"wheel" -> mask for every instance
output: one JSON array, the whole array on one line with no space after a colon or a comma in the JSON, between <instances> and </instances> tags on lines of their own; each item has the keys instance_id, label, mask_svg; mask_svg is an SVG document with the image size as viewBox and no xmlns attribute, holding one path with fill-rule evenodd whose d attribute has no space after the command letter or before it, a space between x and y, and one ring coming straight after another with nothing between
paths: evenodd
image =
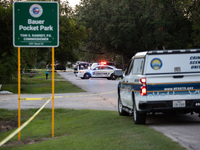
<instances>
[{"instance_id":1,"label":"wheel","mask_svg":"<svg viewBox=\"0 0 200 150\"><path fill-rule=\"evenodd\" d=\"M128 116L129 114L129 113L123 110L123 107L120 96L118 96L118 111L120 116Z\"/></svg>"},{"instance_id":2,"label":"wheel","mask_svg":"<svg viewBox=\"0 0 200 150\"><path fill-rule=\"evenodd\" d=\"M133 119L135 124L145 124L146 120L146 113L144 113L138 112L134 101L133 106Z\"/></svg>"},{"instance_id":3,"label":"wheel","mask_svg":"<svg viewBox=\"0 0 200 150\"><path fill-rule=\"evenodd\" d=\"M115 80L116 80L116 76L113 74L111 74L110 79Z\"/></svg>"},{"instance_id":4,"label":"wheel","mask_svg":"<svg viewBox=\"0 0 200 150\"><path fill-rule=\"evenodd\" d=\"M85 73L84 75L84 79L89 79L91 77L89 73Z\"/></svg>"}]
</instances>

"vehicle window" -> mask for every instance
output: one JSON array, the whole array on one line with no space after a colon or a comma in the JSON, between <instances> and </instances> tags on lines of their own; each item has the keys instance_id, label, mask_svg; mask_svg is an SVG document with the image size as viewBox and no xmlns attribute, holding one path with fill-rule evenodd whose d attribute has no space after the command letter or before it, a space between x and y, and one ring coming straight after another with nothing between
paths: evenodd
<instances>
[{"instance_id":1,"label":"vehicle window","mask_svg":"<svg viewBox=\"0 0 200 150\"><path fill-rule=\"evenodd\" d=\"M135 59L134 62L132 74L139 75L141 75L143 71L144 62L144 58L138 58L140 59Z\"/></svg>"},{"instance_id":2,"label":"vehicle window","mask_svg":"<svg viewBox=\"0 0 200 150\"><path fill-rule=\"evenodd\" d=\"M79 70L88 69L88 64L80 63L82 64L77 65L79 66Z\"/></svg>"},{"instance_id":3,"label":"vehicle window","mask_svg":"<svg viewBox=\"0 0 200 150\"><path fill-rule=\"evenodd\" d=\"M125 75L129 75L133 67L133 63L134 59L131 59L128 65L126 70L125 71Z\"/></svg>"},{"instance_id":4,"label":"vehicle window","mask_svg":"<svg viewBox=\"0 0 200 150\"><path fill-rule=\"evenodd\" d=\"M92 70L100 70L100 67L96 67Z\"/></svg>"},{"instance_id":5,"label":"vehicle window","mask_svg":"<svg viewBox=\"0 0 200 150\"><path fill-rule=\"evenodd\" d=\"M113 70L113 68L106 66L108 67L105 67L106 70Z\"/></svg>"}]
</instances>

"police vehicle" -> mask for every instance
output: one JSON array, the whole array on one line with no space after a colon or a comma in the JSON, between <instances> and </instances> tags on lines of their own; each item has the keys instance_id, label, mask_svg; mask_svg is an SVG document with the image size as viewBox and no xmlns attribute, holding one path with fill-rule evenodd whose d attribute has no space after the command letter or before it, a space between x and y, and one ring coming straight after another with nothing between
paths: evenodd
<instances>
[{"instance_id":1,"label":"police vehicle","mask_svg":"<svg viewBox=\"0 0 200 150\"><path fill-rule=\"evenodd\" d=\"M146 114L151 112L152 113L158 112L174 114L180 113L182 114L189 113L193 114L194 112L200 114L200 49L196 49L186 50L160 50L144 52L140 52L133 56L128 65L118 85L118 109L119 115L126 115L133 114L134 124L145 124L146 118Z\"/></svg>"},{"instance_id":2,"label":"police vehicle","mask_svg":"<svg viewBox=\"0 0 200 150\"><path fill-rule=\"evenodd\" d=\"M82 79L97 78L107 78L109 80L114 80L118 77L122 76L122 69L118 69L112 66L106 65L98 65L90 69L80 70L78 72L77 77L80 77Z\"/></svg>"},{"instance_id":3,"label":"police vehicle","mask_svg":"<svg viewBox=\"0 0 200 150\"><path fill-rule=\"evenodd\" d=\"M77 63L76 64L74 67L74 73L76 77L77 75L79 70L89 69L90 67L90 66L88 62L82 62L80 61Z\"/></svg>"}]
</instances>

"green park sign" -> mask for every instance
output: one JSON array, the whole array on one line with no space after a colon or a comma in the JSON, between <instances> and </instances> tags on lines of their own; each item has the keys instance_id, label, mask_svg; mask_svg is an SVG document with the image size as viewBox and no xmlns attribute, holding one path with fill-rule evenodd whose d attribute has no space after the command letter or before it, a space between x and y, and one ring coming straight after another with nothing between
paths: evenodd
<instances>
[{"instance_id":1,"label":"green park sign","mask_svg":"<svg viewBox=\"0 0 200 150\"><path fill-rule=\"evenodd\" d=\"M13 14L13 45L16 47L58 47L59 43L59 6L57 2L26 1L16 1L15 3L14 1Z\"/></svg>"}]
</instances>

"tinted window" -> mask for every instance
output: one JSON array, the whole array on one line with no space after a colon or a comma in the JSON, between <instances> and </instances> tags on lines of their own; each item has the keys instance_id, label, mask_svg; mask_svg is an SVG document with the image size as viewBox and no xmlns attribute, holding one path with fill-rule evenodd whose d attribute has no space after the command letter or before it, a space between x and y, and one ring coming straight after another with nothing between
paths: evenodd
<instances>
[{"instance_id":1,"label":"tinted window","mask_svg":"<svg viewBox=\"0 0 200 150\"><path fill-rule=\"evenodd\" d=\"M139 75L141 75L143 71L144 62L144 58L138 58L140 59L135 59L134 61L133 70L132 74Z\"/></svg>"},{"instance_id":2,"label":"tinted window","mask_svg":"<svg viewBox=\"0 0 200 150\"><path fill-rule=\"evenodd\" d=\"M92 70L100 70L102 68L98 67L96 67Z\"/></svg>"},{"instance_id":3,"label":"tinted window","mask_svg":"<svg viewBox=\"0 0 200 150\"><path fill-rule=\"evenodd\" d=\"M125 72L125 75L129 75L133 67L133 60L135 59L131 59L129 63Z\"/></svg>"},{"instance_id":4,"label":"tinted window","mask_svg":"<svg viewBox=\"0 0 200 150\"><path fill-rule=\"evenodd\" d=\"M105 69L108 70L112 70L113 68L106 66Z\"/></svg>"}]
</instances>

